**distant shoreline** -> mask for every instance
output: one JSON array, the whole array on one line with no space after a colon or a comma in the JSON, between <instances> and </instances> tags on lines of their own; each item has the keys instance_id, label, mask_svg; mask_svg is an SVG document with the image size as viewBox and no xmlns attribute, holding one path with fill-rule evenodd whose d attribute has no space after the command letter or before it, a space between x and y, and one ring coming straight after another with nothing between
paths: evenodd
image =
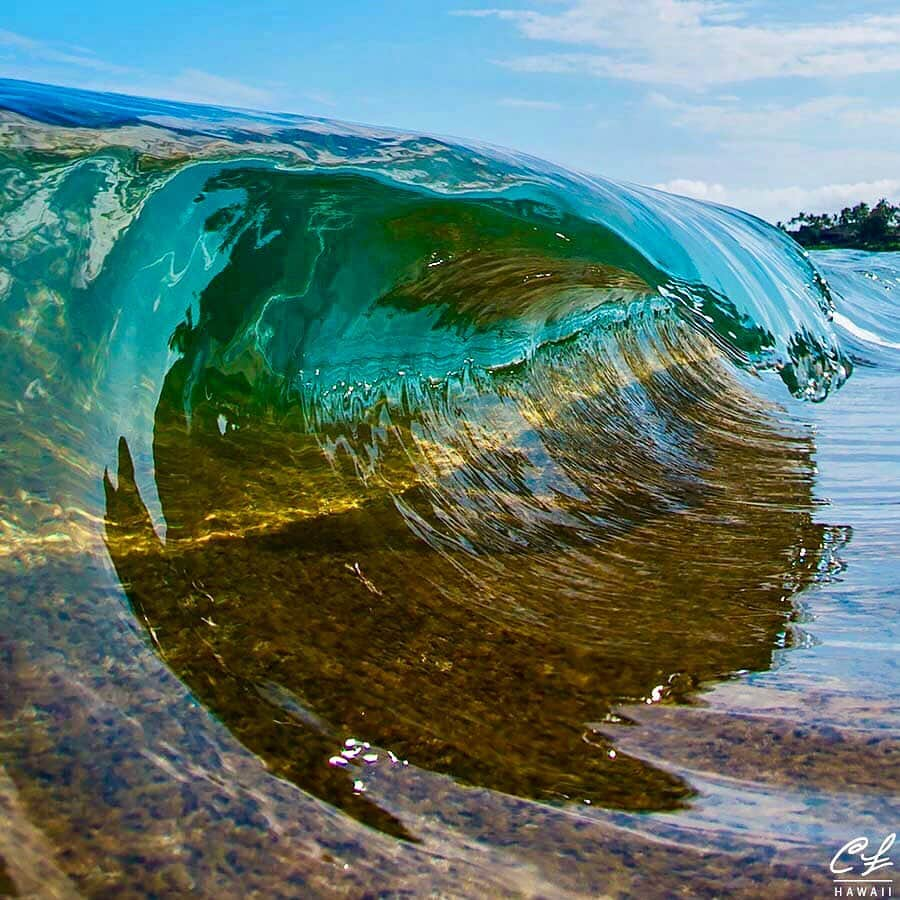
<instances>
[{"instance_id":1,"label":"distant shoreline","mask_svg":"<svg viewBox=\"0 0 900 900\"><path fill-rule=\"evenodd\" d=\"M871 208L865 202L844 209L838 214L813 214L801 212L787 223L778 222L777 226L805 248L815 250L840 249L854 249L875 252L900 251L900 208L883 199Z\"/></svg>"},{"instance_id":2,"label":"distant shoreline","mask_svg":"<svg viewBox=\"0 0 900 900\"><path fill-rule=\"evenodd\" d=\"M900 252L900 241L895 241L888 243L875 245L867 244L805 243L797 239L797 235L792 232L787 232L794 240L801 244L805 249L817 251L830 250L860 250L868 252Z\"/></svg>"}]
</instances>

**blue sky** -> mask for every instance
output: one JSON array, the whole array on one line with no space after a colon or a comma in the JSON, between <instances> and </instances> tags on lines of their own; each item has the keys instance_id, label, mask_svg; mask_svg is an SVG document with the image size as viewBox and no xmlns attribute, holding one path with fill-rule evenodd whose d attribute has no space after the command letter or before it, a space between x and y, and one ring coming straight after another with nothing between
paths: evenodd
<instances>
[{"instance_id":1,"label":"blue sky","mask_svg":"<svg viewBox=\"0 0 900 900\"><path fill-rule=\"evenodd\" d=\"M0 13L0 75L104 90L297 112L477 139L524 150L568 166L737 205L774 220L804 209L835 209L857 199L900 198L900 8L896 0L779 0L433 0L380 2L276 0L124 4L119 0L8 2Z\"/></svg>"}]
</instances>

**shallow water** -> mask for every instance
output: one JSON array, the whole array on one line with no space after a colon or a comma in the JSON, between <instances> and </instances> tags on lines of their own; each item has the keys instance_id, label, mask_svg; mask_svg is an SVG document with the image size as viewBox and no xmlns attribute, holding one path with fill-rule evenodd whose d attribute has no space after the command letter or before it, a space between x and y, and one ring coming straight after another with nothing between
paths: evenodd
<instances>
[{"instance_id":1,"label":"shallow water","mask_svg":"<svg viewBox=\"0 0 900 900\"><path fill-rule=\"evenodd\" d=\"M286 116L263 116L0 82L0 303L1 367L0 670L2 674L0 888L62 896L390 894L503 895L806 895L831 890L830 857L857 833L877 842L896 827L898 554L900 540L900 254L804 253L781 234L745 214L573 174L489 148Z\"/></svg>"}]
</instances>

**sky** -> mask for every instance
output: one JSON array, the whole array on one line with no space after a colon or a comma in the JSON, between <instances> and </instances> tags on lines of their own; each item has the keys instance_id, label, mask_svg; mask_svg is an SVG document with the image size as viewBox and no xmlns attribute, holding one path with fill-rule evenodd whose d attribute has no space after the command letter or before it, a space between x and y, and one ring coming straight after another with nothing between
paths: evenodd
<instances>
[{"instance_id":1,"label":"sky","mask_svg":"<svg viewBox=\"0 0 900 900\"><path fill-rule=\"evenodd\" d=\"M576 169L737 206L774 221L800 211L834 211L861 200L900 199L900 4L895 0L421 0L315 0L177 0L125 4L118 0L7 2L0 9L0 76L149 96L300 113L477 140L521 150Z\"/></svg>"}]
</instances>

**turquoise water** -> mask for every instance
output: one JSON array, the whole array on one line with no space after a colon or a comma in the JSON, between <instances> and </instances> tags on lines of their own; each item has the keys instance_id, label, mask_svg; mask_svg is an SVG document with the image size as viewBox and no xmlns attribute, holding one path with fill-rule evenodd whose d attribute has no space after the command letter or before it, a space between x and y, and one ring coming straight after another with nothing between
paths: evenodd
<instances>
[{"instance_id":1,"label":"turquoise water","mask_svg":"<svg viewBox=\"0 0 900 900\"><path fill-rule=\"evenodd\" d=\"M19 894L40 887L90 896L366 894L669 894L686 882L699 895L831 890L830 856L856 834L884 835L895 827L899 501L900 255L805 251L746 213L577 174L498 149L301 117L196 107L0 81L0 324L3 376L0 398L0 628L2 804L9 824L0 838L1 874Z\"/></svg>"}]
</instances>

